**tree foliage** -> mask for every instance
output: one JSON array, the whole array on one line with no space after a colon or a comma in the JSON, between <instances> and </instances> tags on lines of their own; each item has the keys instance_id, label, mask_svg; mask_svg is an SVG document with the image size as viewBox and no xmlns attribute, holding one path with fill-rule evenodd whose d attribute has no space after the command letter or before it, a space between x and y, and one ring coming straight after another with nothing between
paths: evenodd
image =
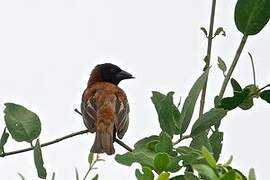
<instances>
[{"instance_id":1,"label":"tree foliage","mask_svg":"<svg viewBox=\"0 0 270 180\"><path fill-rule=\"evenodd\" d=\"M240 45L241 49L236 53L235 58L231 67L227 68L225 61L218 57L218 65L224 76L224 82L219 96L214 99L215 106L205 112L201 112L199 117L194 119L194 111L200 95L206 88L209 72L211 69L209 65L210 61L209 52L204 59L206 65L202 74L195 82L191 88L181 108L174 104L173 98L174 92L170 92L165 94L153 90L151 99L157 112L160 129L160 134L146 137L136 142L132 151L124 154L117 154L114 159L119 163L126 166L130 166L134 163L139 163L142 169L136 169L134 174L138 180L197 180L201 179L206 180L256 180L254 168L250 170L248 177L244 176L242 172L230 166L232 159L231 157L228 162L222 164L219 160L220 155L222 151L223 132L220 131L219 126L226 117L226 115L236 108L240 108L243 110L248 110L254 106L253 98L259 98L270 104L270 85L269 84L260 88L256 83L254 76L254 83L242 87L238 81L231 77L231 76L238 59L245 44L243 40ZM31 144L34 154L34 164L35 162L38 177L46 179L47 175L42 156L42 147L38 138L41 132L41 122L37 114L20 105L12 103L5 103L5 126L0 141L0 157L5 157L7 154L4 147L9 138L9 134L15 140L19 142L25 141ZM249 35L256 35L263 29L268 22L270 17L270 0L238 0L235 7L234 19L237 29L242 33L246 40ZM201 29L209 41L219 35L227 35L221 26L213 33L213 28L210 28L209 33L203 26ZM85 176L84 180L96 162L101 161L98 156L94 159L94 155L90 153L88 158L89 168ZM233 95L228 97L223 97L226 86L230 79ZM191 139L190 146L181 146L181 142L187 138ZM76 179L79 179L79 174L76 168ZM21 174L18 175L23 179L27 179ZM190 132L186 132L188 128L192 128ZM98 174L93 179L98 179ZM210 23L214 23L212 17ZM55 173L51 179L55 179Z\"/></svg>"}]
</instances>

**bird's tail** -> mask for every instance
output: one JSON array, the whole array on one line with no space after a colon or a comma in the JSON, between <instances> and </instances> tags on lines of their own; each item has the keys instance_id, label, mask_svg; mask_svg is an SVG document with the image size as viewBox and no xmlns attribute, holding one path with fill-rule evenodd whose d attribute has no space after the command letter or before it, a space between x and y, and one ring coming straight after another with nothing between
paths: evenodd
<instances>
[{"instance_id":1,"label":"bird's tail","mask_svg":"<svg viewBox=\"0 0 270 180\"><path fill-rule=\"evenodd\" d=\"M97 109L96 131L96 135L94 143L91 149L91 152L96 153L102 153L104 152L109 155L114 154L115 150L114 149L113 143L114 139L114 133L115 113L115 104L116 96L111 94L106 94L105 92L101 92L101 94L99 94L99 98L103 100L103 102L101 106Z\"/></svg>"},{"instance_id":2,"label":"bird's tail","mask_svg":"<svg viewBox=\"0 0 270 180\"><path fill-rule=\"evenodd\" d=\"M113 144L113 133L101 132L97 131L96 134L94 143L91 149L91 152L96 153L101 153L105 152L106 154L111 155L115 153L115 150Z\"/></svg>"}]
</instances>

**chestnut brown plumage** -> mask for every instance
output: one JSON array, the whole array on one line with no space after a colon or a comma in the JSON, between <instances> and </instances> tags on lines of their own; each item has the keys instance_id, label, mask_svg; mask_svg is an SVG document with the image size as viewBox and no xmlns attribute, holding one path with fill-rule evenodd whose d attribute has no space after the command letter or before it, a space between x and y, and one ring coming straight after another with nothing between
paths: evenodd
<instances>
[{"instance_id":1,"label":"chestnut brown plumage","mask_svg":"<svg viewBox=\"0 0 270 180\"><path fill-rule=\"evenodd\" d=\"M92 71L88 83L87 87L84 92L82 96L81 110L83 118L84 123L88 130L92 133L96 132L95 140L90 152L97 153L102 153L104 152L109 155L114 154L115 150L113 144L116 135L121 139L124 135L127 130L129 122L129 107L127 98L125 92L117 86L121 80L133 78L133 76L125 71L121 70L118 66L108 63L97 65Z\"/></svg>"}]
</instances>

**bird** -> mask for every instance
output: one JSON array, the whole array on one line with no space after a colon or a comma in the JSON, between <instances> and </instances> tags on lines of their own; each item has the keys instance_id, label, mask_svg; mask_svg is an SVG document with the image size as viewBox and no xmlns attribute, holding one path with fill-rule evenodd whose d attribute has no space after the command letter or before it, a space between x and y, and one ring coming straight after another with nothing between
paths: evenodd
<instances>
[{"instance_id":1,"label":"bird","mask_svg":"<svg viewBox=\"0 0 270 180\"><path fill-rule=\"evenodd\" d=\"M115 153L113 143L117 135L118 138L122 139L128 128L129 122L129 114L130 110L126 94L118 85L122 80L135 78L131 74L123 70L116 65L109 63L103 63L95 66L91 73L88 81L87 86L83 93L82 97L81 106L81 111L83 119L84 124L91 133L96 133L94 142L91 148L90 152L95 153L106 153L107 155L111 155Z\"/></svg>"}]
</instances>

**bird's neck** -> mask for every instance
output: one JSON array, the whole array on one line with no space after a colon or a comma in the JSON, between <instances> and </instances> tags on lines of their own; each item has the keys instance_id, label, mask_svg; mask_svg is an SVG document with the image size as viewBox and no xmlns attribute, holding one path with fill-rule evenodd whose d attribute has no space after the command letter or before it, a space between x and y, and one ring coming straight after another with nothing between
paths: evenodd
<instances>
[{"instance_id":1,"label":"bird's neck","mask_svg":"<svg viewBox=\"0 0 270 180\"><path fill-rule=\"evenodd\" d=\"M95 83L104 81L103 80L101 74L98 69L95 68L91 73L90 78L89 78L87 86L89 87L90 86L94 84Z\"/></svg>"}]
</instances>

